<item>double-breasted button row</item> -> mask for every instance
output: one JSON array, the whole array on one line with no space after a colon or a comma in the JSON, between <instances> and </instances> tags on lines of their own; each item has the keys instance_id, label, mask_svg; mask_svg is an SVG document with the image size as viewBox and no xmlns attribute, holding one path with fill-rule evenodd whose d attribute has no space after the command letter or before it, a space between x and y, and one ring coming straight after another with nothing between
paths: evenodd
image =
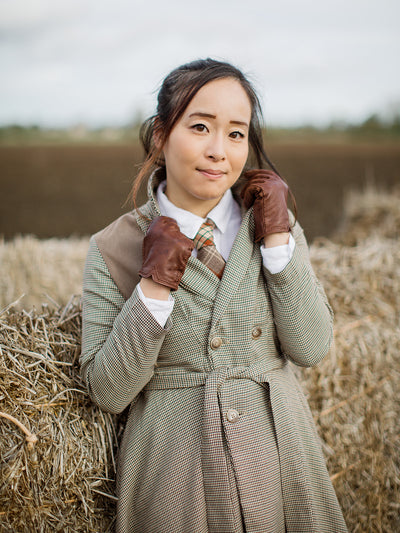
<instances>
[{"instance_id":1,"label":"double-breasted button row","mask_svg":"<svg viewBox=\"0 0 400 533\"><path fill-rule=\"evenodd\" d=\"M220 348L223 343L222 338L217 336L218 337L213 337L210 341L210 345L213 350ZM252 330L252 337L255 339L261 336L262 332L262 330L259 326L255 326Z\"/></svg>"},{"instance_id":2,"label":"double-breasted button row","mask_svg":"<svg viewBox=\"0 0 400 533\"><path fill-rule=\"evenodd\" d=\"M210 344L211 348L213 349L217 349L222 345L222 341L221 337L215 337L211 339Z\"/></svg>"},{"instance_id":3,"label":"double-breasted button row","mask_svg":"<svg viewBox=\"0 0 400 533\"><path fill-rule=\"evenodd\" d=\"M226 411L226 418L229 422L234 423L239 419L240 415L238 411L235 409L231 408Z\"/></svg>"}]
</instances>

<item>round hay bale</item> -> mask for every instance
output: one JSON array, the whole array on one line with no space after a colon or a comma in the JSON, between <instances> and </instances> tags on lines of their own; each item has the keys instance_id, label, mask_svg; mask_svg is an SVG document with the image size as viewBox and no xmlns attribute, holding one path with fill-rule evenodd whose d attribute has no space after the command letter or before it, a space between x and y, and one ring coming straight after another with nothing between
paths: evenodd
<instances>
[{"instance_id":1,"label":"round hay bale","mask_svg":"<svg viewBox=\"0 0 400 533\"><path fill-rule=\"evenodd\" d=\"M378 237L392 239L400 239L400 211L399 207L400 193L400 186L395 187L390 191L379 190L376 186L370 184L361 191L354 190L348 191L344 200L344 218L342 226L335 237L335 241L339 242L348 246L353 246L365 239L373 237Z\"/></svg>"},{"instance_id":2,"label":"round hay bale","mask_svg":"<svg viewBox=\"0 0 400 533\"><path fill-rule=\"evenodd\" d=\"M325 240L311 246L311 257L318 278L322 281L335 314L335 342L330 354L317 368L301 369L301 376L322 441L330 473L350 532L400 532L400 434L398 422L400 418L400 293L400 251L399 240L394 238L394 231L387 233L386 220L378 218L372 226L375 231L368 236L364 236L364 222L360 228L355 224L352 229L354 235L364 237L355 239L350 247ZM397 215L392 211L392 219L400 214L400 198L397 196ZM382 206L382 199L378 197L377 202Z\"/></svg>"},{"instance_id":3,"label":"round hay bale","mask_svg":"<svg viewBox=\"0 0 400 533\"><path fill-rule=\"evenodd\" d=\"M103 413L91 403L79 374L78 361L80 346L81 312L79 298L73 298L66 307L55 310L45 306L39 311L3 311L0 315L0 411L15 418L0 416L0 530L10 532L105 532L110 530L114 513L113 479L115 471L114 448L116 444L114 421L110 415ZM26 443L26 433L35 434L37 442Z\"/></svg>"}]
</instances>

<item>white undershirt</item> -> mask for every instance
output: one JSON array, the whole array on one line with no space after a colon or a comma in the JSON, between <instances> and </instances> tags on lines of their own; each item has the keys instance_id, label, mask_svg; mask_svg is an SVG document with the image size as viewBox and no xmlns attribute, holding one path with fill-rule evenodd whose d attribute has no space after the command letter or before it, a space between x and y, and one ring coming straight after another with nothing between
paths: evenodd
<instances>
[{"instance_id":1,"label":"white undershirt","mask_svg":"<svg viewBox=\"0 0 400 533\"><path fill-rule=\"evenodd\" d=\"M228 189L219 202L208 214L206 218L212 219L215 224L214 235L215 246L222 256L227 260L242 221L240 207L234 199L231 190ZM194 238L205 219L174 205L164 193L166 181L162 181L157 190L157 199L161 214L173 218L177 221L180 231L190 239ZM295 246L294 239L290 233L288 244L266 249L262 244L260 248L264 266L273 274L281 272L287 265L292 257ZM173 310L174 300L171 293L168 300L159 300L145 297L139 283L137 287L139 296L159 324L164 327L167 320ZM198 251L194 248L192 255L196 256Z\"/></svg>"}]
</instances>

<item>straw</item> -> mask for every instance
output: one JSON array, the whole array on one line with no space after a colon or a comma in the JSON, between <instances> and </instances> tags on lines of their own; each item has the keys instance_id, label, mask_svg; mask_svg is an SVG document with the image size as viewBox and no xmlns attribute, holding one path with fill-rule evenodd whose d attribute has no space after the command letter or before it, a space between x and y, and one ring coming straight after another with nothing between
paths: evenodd
<instances>
[{"instance_id":1,"label":"straw","mask_svg":"<svg viewBox=\"0 0 400 533\"><path fill-rule=\"evenodd\" d=\"M74 297L65 308L56 310L45 307L40 311L6 311L0 318L0 435L1 451L0 474L0 531L36 532L41 531L92 532L107 531L111 526L115 512L115 497L114 490L116 437L115 422L110 415L103 413L90 402L76 363L80 348L80 331L81 325L79 297Z\"/></svg>"}]
</instances>

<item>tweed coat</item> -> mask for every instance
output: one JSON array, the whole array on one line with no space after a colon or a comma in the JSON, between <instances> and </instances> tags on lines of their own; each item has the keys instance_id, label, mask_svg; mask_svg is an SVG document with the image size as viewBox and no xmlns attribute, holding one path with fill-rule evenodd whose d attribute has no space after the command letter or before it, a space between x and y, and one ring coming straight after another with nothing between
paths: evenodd
<instances>
[{"instance_id":1,"label":"tweed coat","mask_svg":"<svg viewBox=\"0 0 400 533\"><path fill-rule=\"evenodd\" d=\"M154 194L155 183L149 182L149 202L140 209L147 219L134 212L128 213L91 238L84 274L83 311L82 370L92 400L105 411L119 413L130 406L120 451L117 481L118 498L116 531L120 533L337 533L347 531L323 458L319 440L307 402L291 369L289 361L302 366L314 366L327 354L332 340L332 313L323 290L310 265L307 245L301 228L297 222L292 230L296 245L292 259L282 272L273 275L263 267L259 245L254 243L254 223L251 209L245 213L221 280L196 258L190 257L179 287L174 294L174 309L165 326L161 327L140 299L136 290L142 258L142 241L152 218L160 214Z\"/></svg>"}]
</instances>

